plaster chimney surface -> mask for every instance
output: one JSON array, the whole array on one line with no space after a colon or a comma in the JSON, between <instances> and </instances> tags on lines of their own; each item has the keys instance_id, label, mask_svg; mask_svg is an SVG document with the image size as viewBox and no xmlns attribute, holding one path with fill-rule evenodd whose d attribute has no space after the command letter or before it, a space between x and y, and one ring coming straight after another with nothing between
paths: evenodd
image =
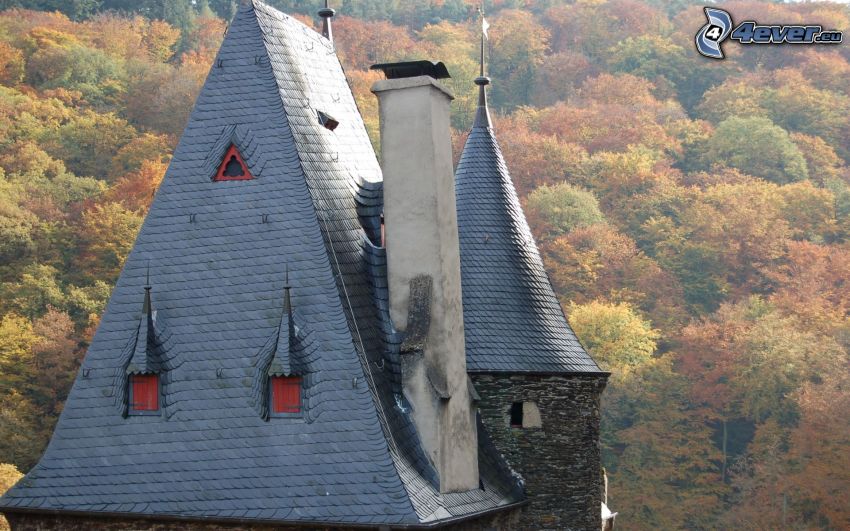
<instances>
[{"instance_id":1,"label":"plaster chimney surface","mask_svg":"<svg viewBox=\"0 0 850 531\"><path fill-rule=\"evenodd\" d=\"M450 129L450 104L454 95L431 76L419 75L378 81L371 88L379 99L384 201L385 239L387 251L390 314L397 329L404 331L418 316L408 315L410 309L424 306L415 302L411 305L411 291L422 292L413 286L424 277L430 277L430 321L423 349L402 354L402 375L405 395L412 406L414 421L428 453L439 473L441 492L452 492L479 488L475 412L468 388L464 336L459 248Z\"/></svg>"}]
</instances>

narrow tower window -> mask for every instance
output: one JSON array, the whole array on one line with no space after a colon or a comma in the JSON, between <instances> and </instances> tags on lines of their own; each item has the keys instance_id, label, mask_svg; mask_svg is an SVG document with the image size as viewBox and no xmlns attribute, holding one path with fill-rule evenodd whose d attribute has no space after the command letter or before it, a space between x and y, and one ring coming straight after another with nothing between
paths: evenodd
<instances>
[{"instance_id":1,"label":"narrow tower window","mask_svg":"<svg viewBox=\"0 0 850 531\"><path fill-rule=\"evenodd\" d=\"M510 415L510 423L511 427L523 427L523 404L520 402L515 402L511 404Z\"/></svg>"},{"instance_id":2,"label":"narrow tower window","mask_svg":"<svg viewBox=\"0 0 850 531\"><path fill-rule=\"evenodd\" d=\"M242 180L249 180L253 178L241 155L235 146L231 145L224 156L222 162L213 181Z\"/></svg>"},{"instance_id":3,"label":"narrow tower window","mask_svg":"<svg viewBox=\"0 0 850 531\"><path fill-rule=\"evenodd\" d=\"M154 412L159 410L159 378L157 374L134 374L129 377L130 382L129 408L130 412Z\"/></svg>"},{"instance_id":4,"label":"narrow tower window","mask_svg":"<svg viewBox=\"0 0 850 531\"><path fill-rule=\"evenodd\" d=\"M302 377L292 377L274 376L270 378L271 394L271 411L273 415L301 413L301 399Z\"/></svg>"},{"instance_id":5,"label":"narrow tower window","mask_svg":"<svg viewBox=\"0 0 850 531\"><path fill-rule=\"evenodd\" d=\"M512 403L510 411L510 426L514 428L542 428L542 416L539 408L536 402L530 401L524 402L516 402Z\"/></svg>"}]
</instances>

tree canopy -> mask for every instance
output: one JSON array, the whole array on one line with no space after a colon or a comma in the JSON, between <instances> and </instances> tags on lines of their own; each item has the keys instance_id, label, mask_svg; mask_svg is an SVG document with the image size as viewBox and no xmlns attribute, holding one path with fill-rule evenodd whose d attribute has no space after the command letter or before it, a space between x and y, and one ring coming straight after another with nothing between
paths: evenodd
<instances>
[{"instance_id":1,"label":"tree canopy","mask_svg":"<svg viewBox=\"0 0 850 531\"><path fill-rule=\"evenodd\" d=\"M579 339L611 375L602 403L602 455L610 480L609 505L620 514L617 524L630 529L842 529L850 527L850 416L850 126L850 54L846 46L743 46L727 43L728 59L714 62L695 53L692 36L706 22L701 2L647 0L488 0L490 100L495 131L556 293ZM47 442L116 279L162 177L238 2L229 0L0 0L0 464L0 491L34 465ZM335 43L372 142L379 148L378 106L369 88L380 74L368 69L372 63L417 58L442 59L451 71L453 146L459 154L477 103L479 25L477 0L341 0L335 3ZM845 31L850 28L848 7L835 3L725 2L736 20L821 23ZM320 1L267 0L314 28Z\"/></svg>"}]
</instances>

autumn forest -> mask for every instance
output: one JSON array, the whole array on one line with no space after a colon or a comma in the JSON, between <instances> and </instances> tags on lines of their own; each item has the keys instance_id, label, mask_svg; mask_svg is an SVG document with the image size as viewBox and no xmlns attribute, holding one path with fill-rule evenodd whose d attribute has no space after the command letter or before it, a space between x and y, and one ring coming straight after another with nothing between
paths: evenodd
<instances>
[{"instance_id":1,"label":"autumn forest","mask_svg":"<svg viewBox=\"0 0 850 531\"><path fill-rule=\"evenodd\" d=\"M697 55L692 37L705 23L702 5L686 0L487 0L484 6L489 23L488 64L496 132L558 296L578 337L611 377L603 399L603 458L610 482L609 503L623 529L850 529L850 48L846 46L724 46L729 58L717 62ZM0 0L0 313L0 492L34 465L44 449L115 282L235 9L231 0ZM334 22L336 45L374 144L379 146L377 101L368 89L380 74L368 70L372 63L417 58L443 60L452 74L454 146L459 153L473 118L478 70L478 0L340 0ZM836 3L724 2L736 20L820 24L831 29L850 31L850 9ZM319 0L269 0L313 27Z\"/></svg>"}]
</instances>

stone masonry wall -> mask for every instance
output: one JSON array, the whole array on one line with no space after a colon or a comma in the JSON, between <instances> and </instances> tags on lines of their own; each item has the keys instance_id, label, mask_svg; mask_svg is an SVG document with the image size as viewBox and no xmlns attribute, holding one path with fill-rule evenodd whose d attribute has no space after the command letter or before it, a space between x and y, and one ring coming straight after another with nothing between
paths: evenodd
<instances>
[{"instance_id":1,"label":"stone masonry wall","mask_svg":"<svg viewBox=\"0 0 850 531\"><path fill-rule=\"evenodd\" d=\"M481 399L478 405L484 423L494 443L511 465L524 478L530 503L523 511L518 529L531 530L600 530L602 492L600 443L600 396L606 384L605 376L566 377L499 375L471 375ZM535 402L539 409L542 423L539 428L516 428L510 426L510 410L513 402Z\"/></svg>"}]
</instances>

